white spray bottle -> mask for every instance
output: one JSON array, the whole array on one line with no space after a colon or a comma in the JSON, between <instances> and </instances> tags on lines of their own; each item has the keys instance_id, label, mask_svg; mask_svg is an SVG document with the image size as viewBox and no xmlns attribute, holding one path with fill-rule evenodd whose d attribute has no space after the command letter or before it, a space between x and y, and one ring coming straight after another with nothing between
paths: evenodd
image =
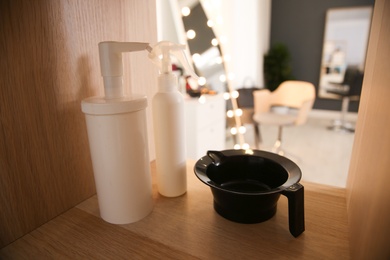
<instances>
[{"instance_id":1,"label":"white spray bottle","mask_svg":"<svg viewBox=\"0 0 390 260\"><path fill-rule=\"evenodd\" d=\"M122 53L144 50L149 47L148 43L116 42L100 42L99 51L101 70L104 82L105 97L93 97L82 100L82 110L85 114L91 155L99 206L100 214L105 221L116 224L122 224L135 222L145 217L151 212L153 207L152 188L150 171L146 119L146 113L147 101L146 96L136 95L125 96L122 84L123 67L122 62Z\"/></svg>"},{"instance_id":2,"label":"white spray bottle","mask_svg":"<svg viewBox=\"0 0 390 260\"><path fill-rule=\"evenodd\" d=\"M159 68L160 72L158 79L158 92L153 98L152 103L154 131L156 150L157 186L160 194L167 197L176 197L185 193L187 189L186 164L185 120L184 115L184 99L178 88L178 79L172 72L171 54L178 58L181 63L193 77L198 78L192 70L185 54L185 45L179 45L166 41L162 41L155 45L150 52L149 57Z\"/></svg>"}]
</instances>

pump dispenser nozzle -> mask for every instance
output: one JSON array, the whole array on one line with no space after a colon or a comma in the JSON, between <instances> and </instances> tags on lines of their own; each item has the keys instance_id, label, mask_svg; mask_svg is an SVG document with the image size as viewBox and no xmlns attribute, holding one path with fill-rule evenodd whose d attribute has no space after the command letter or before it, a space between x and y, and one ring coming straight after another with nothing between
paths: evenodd
<instances>
[{"instance_id":1,"label":"pump dispenser nozzle","mask_svg":"<svg viewBox=\"0 0 390 260\"><path fill-rule=\"evenodd\" d=\"M101 75L103 76L104 84L105 98L110 99L121 98L125 94L123 93L122 80L123 72L122 55L123 52L128 52L141 51L150 48L149 43L131 42L121 42L108 41L104 42L99 42L99 52L101 71Z\"/></svg>"},{"instance_id":2,"label":"pump dispenser nozzle","mask_svg":"<svg viewBox=\"0 0 390 260\"><path fill-rule=\"evenodd\" d=\"M172 70L171 54L177 58L191 76L197 80L200 79L195 73L191 67L190 63L185 53L186 46L177 44L167 41L162 41L158 43L152 48L147 50L151 53L149 53L149 57L153 62L155 64L159 67L160 74L171 74Z\"/></svg>"}]
</instances>

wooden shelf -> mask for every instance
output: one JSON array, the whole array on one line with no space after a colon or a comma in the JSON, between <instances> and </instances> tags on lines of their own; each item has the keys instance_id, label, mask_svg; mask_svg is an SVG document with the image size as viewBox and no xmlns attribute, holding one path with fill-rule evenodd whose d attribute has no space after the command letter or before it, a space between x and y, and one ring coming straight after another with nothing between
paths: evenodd
<instances>
[{"instance_id":1,"label":"wooden shelf","mask_svg":"<svg viewBox=\"0 0 390 260\"><path fill-rule=\"evenodd\" d=\"M28 258L32 259L47 258L108 258L115 259L119 258L192 259L232 259L236 258L249 259L350 259L345 190L316 184L305 183L305 201L306 231L296 239L289 233L287 199L281 195L278 205L278 211L272 219L258 224L239 224L224 219L213 210L212 196L209 188L200 182L193 173L194 160L187 163L188 181L188 192L179 198L166 198L157 194L155 182L153 186L155 206L151 214L139 222L125 225L113 225L105 222L99 216L97 197L94 196L0 250L0 258ZM152 172L155 173L155 166L152 162Z\"/></svg>"}]
</instances>

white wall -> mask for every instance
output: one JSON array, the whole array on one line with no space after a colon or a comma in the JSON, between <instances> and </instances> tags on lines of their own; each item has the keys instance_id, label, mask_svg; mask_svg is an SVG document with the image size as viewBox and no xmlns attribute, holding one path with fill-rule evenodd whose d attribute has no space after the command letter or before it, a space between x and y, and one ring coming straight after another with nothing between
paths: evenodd
<instances>
[{"instance_id":1,"label":"white wall","mask_svg":"<svg viewBox=\"0 0 390 260\"><path fill-rule=\"evenodd\" d=\"M231 4L231 12L230 16L231 26L230 36L232 40L231 50L232 64L231 69L235 76L232 82L233 89L241 86L246 78L251 79L256 86L263 87L263 55L269 49L270 15L270 11L271 4L269 0L265 1L247 0L245 2L238 0L234 0L232 1L222 1L227 4Z\"/></svg>"}]
</instances>

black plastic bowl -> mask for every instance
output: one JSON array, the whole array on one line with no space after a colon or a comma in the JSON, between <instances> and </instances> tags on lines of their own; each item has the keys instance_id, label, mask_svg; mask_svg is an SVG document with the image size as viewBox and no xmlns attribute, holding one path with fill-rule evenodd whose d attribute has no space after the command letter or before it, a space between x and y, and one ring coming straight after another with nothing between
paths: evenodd
<instances>
[{"instance_id":1,"label":"black plastic bowl","mask_svg":"<svg viewBox=\"0 0 390 260\"><path fill-rule=\"evenodd\" d=\"M298 183L301 178L301 172L298 166L290 160L277 154L256 150L226 150L224 151L208 151L207 155L198 160L194 169L196 176L204 183L210 187L213 195L214 203L214 209L222 216L229 220L241 223L257 223L268 220L275 215L277 207L277 202L281 194L287 196L289 203L289 216L290 232L296 237L304 231L304 191L303 186Z\"/></svg>"}]
</instances>

